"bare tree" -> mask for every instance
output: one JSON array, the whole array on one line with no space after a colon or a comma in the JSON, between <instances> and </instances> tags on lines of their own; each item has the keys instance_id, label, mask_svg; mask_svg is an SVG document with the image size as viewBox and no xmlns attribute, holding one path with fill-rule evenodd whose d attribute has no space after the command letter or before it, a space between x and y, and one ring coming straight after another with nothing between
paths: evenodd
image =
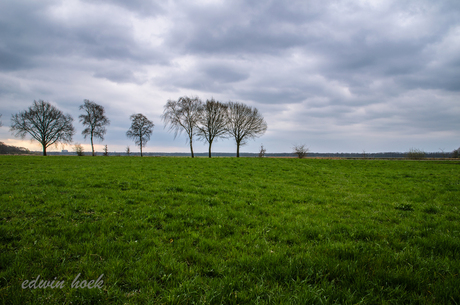
<instances>
[{"instance_id":1,"label":"bare tree","mask_svg":"<svg viewBox=\"0 0 460 305\"><path fill-rule=\"evenodd\" d=\"M126 148L126 154L129 156L131 152L130 148L128 145Z\"/></svg>"},{"instance_id":2,"label":"bare tree","mask_svg":"<svg viewBox=\"0 0 460 305\"><path fill-rule=\"evenodd\" d=\"M108 150L108 148L106 144L103 149L103 156L108 156L109 155Z\"/></svg>"},{"instance_id":3,"label":"bare tree","mask_svg":"<svg viewBox=\"0 0 460 305\"><path fill-rule=\"evenodd\" d=\"M298 158L305 158L307 156L309 149L310 148L305 147L305 144L301 144L303 145L294 145L293 149L293 153L297 155Z\"/></svg>"},{"instance_id":4,"label":"bare tree","mask_svg":"<svg viewBox=\"0 0 460 305\"><path fill-rule=\"evenodd\" d=\"M258 156L259 158L263 158L265 156L266 150L263 145L263 143L260 148L260 150Z\"/></svg>"},{"instance_id":5,"label":"bare tree","mask_svg":"<svg viewBox=\"0 0 460 305\"><path fill-rule=\"evenodd\" d=\"M144 115L139 113L140 114L135 114L131 115L130 119L132 120L132 124L130 128L126 133L127 137L132 138L137 146L139 144L141 154L141 158L143 156L142 151L142 147L146 147L145 146L149 139L150 141L150 137L152 133L154 125L152 121L148 120Z\"/></svg>"},{"instance_id":6,"label":"bare tree","mask_svg":"<svg viewBox=\"0 0 460 305\"><path fill-rule=\"evenodd\" d=\"M439 148L441 152L442 158L448 158L448 153L445 152L445 149Z\"/></svg>"},{"instance_id":7,"label":"bare tree","mask_svg":"<svg viewBox=\"0 0 460 305\"><path fill-rule=\"evenodd\" d=\"M239 157L239 151L240 147L246 144L249 139L261 136L267 131L267 125L263 117L256 108L250 107L244 104L230 101L228 104L228 109L227 133L236 140L237 148L237 157Z\"/></svg>"},{"instance_id":8,"label":"bare tree","mask_svg":"<svg viewBox=\"0 0 460 305\"><path fill-rule=\"evenodd\" d=\"M107 118L104 113L105 112L104 107L86 99L85 98L84 104L79 107L80 110L84 110L86 113L79 116L80 121L84 126L88 126L82 131L85 139L90 136L92 151L92 156L95 156L93 141L93 138L98 138L103 142L106 131L105 126L110 124L110 122Z\"/></svg>"},{"instance_id":9,"label":"bare tree","mask_svg":"<svg viewBox=\"0 0 460 305\"><path fill-rule=\"evenodd\" d=\"M18 137L24 138L28 133L43 146L43 155L46 156L46 149L53 144L62 143L70 143L75 132L73 125L72 126L73 118L69 115L65 115L50 103L39 100L38 102L34 101L33 105L25 111L12 115L11 122L12 120L11 130L17 138Z\"/></svg>"},{"instance_id":10,"label":"bare tree","mask_svg":"<svg viewBox=\"0 0 460 305\"><path fill-rule=\"evenodd\" d=\"M198 127L197 135L199 139L204 141L209 144L209 158L211 158L211 149L212 143L220 137L226 136L227 116L227 105L211 99L212 100L207 100L205 104L202 109L202 113L198 121L197 129Z\"/></svg>"},{"instance_id":11,"label":"bare tree","mask_svg":"<svg viewBox=\"0 0 460 305\"><path fill-rule=\"evenodd\" d=\"M165 123L165 127L169 125L169 131L174 131L174 139L184 130L187 134L191 152L191 157L194 158L193 145L193 137L197 134L198 130L197 125L201 116L202 108L202 101L197 97L193 98L187 97L182 97L177 101L168 100L164 107L164 111L162 118Z\"/></svg>"},{"instance_id":12,"label":"bare tree","mask_svg":"<svg viewBox=\"0 0 460 305\"><path fill-rule=\"evenodd\" d=\"M78 143L77 142L74 146L74 151L76 152L77 156L84 156L84 149L82 145Z\"/></svg>"}]
</instances>

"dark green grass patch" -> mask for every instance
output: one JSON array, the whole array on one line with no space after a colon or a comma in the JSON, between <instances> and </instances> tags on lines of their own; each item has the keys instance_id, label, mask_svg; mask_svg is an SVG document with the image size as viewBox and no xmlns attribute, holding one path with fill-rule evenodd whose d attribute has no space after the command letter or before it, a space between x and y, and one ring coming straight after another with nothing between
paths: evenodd
<instances>
[{"instance_id":1,"label":"dark green grass patch","mask_svg":"<svg viewBox=\"0 0 460 305\"><path fill-rule=\"evenodd\" d=\"M460 162L414 161L201 158L69 157L1 156L0 220L0 300L5 304L100 304L360 304L460 304ZM25 280L32 281L37 279L64 281L64 288L21 288ZM71 288L74 277L88 281L97 279L103 274L102 289Z\"/></svg>"}]
</instances>

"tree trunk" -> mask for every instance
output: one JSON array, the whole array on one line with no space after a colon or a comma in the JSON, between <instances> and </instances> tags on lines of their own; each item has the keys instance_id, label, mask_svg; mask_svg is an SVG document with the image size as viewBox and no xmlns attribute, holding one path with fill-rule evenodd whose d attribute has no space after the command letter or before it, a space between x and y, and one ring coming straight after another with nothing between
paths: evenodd
<instances>
[{"instance_id":1,"label":"tree trunk","mask_svg":"<svg viewBox=\"0 0 460 305\"><path fill-rule=\"evenodd\" d=\"M91 132L91 142L92 152L92 156L95 156L93 142L93 135Z\"/></svg>"},{"instance_id":2,"label":"tree trunk","mask_svg":"<svg viewBox=\"0 0 460 305\"><path fill-rule=\"evenodd\" d=\"M141 158L143 156L142 149L142 139L140 142L140 146Z\"/></svg>"},{"instance_id":3,"label":"tree trunk","mask_svg":"<svg viewBox=\"0 0 460 305\"><path fill-rule=\"evenodd\" d=\"M192 139L190 139L190 144L191 154L191 158L194 158L194 154L192 144Z\"/></svg>"},{"instance_id":4,"label":"tree trunk","mask_svg":"<svg viewBox=\"0 0 460 305\"><path fill-rule=\"evenodd\" d=\"M209 142L209 158L211 158L211 150L212 142L213 141Z\"/></svg>"},{"instance_id":5,"label":"tree trunk","mask_svg":"<svg viewBox=\"0 0 460 305\"><path fill-rule=\"evenodd\" d=\"M47 156L46 147L46 145L44 144L42 144L43 148L43 156Z\"/></svg>"},{"instance_id":6,"label":"tree trunk","mask_svg":"<svg viewBox=\"0 0 460 305\"><path fill-rule=\"evenodd\" d=\"M237 158L239 158L239 153L240 143L237 143Z\"/></svg>"}]
</instances>

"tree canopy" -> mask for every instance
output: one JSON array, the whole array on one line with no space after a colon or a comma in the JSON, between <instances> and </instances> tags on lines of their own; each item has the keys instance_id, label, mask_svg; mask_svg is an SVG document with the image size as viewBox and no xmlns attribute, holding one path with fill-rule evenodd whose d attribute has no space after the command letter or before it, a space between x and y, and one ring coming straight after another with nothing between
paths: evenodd
<instances>
[{"instance_id":1,"label":"tree canopy","mask_svg":"<svg viewBox=\"0 0 460 305\"><path fill-rule=\"evenodd\" d=\"M12 121L11 130L16 137L24 138L27 134L31 135L33 139L37 140L43 147L43 155L46 156L46 149L53 144L62 143L71 143L75 131L73 125L72 126L73 118L69 115L65 115L54 106L49 103L42 100L34 101L33 105L26 110L16 114L13 114L11 120Z\"/></svg>"},{"instance_id":2,"label":"tree canopy","mask_svg":"<svg viewBox=\"0 0 460 305\"><path fill-rule=\"evenodd\" d=\"M152 135L154 125L152 121L148 120L144 115L139 113L140 114L134 114L130 116L132 123L130 129L126 132L127 137L133 139L136 145L140 146L141 157L143 156L142 151L142 147L145 147L146 143L150 140L151 133Z\"/></svg>"},{"instance_id":3,"label":"tree canopy","mask_svg":"<svg viewBox=\"0 0 460 305\"><path fill-rule=\"evenodd\" d=\"M211 159L211 147L214 141L221 137L226 136L227 116L227 105L211 99L206 101L202 108L202 112L197 125L198 130L197 135L200 140L206 141L209 145L208 154Z\"/></svg>"},{"instance_id":4,"label":"tree canopy","mask_svg":"<svg viewBox=\"0 0 460 305\"><path fill-rule=\"evenodd\" d=\"M253 108L242 103L234 102L228 102L228 118L226 130L234 138L237 145L237 157L239 157L239 152L240 146L246 145L248 140L263 135L267 129L267 125L262 115L258 112L257 108Z\"/></svg>"},{"instance_id":5,"label":"tree canopy","mask_svg":"<svg viewBox=\"0 0 460 305\"><path fill-rule=\"evenodd\" d=\"M92 149L92 156L95 155L93 142L93 138L97 138L102 141L107 130L105 126L111 123L105 115L104 107L86 99L84 100L84 104L79 107L80 110L84 110L86 113L79 116L80 121L86 128L81 132L85 139L90 136L91 145Z\"/></svg>"},{"instance_id":6,"label":"tree canopy","mask_svg":"<svg viewBox=\"0 0 460 305\"><path fill-rule=\"evenodd\" d=\"M202 101L197 97L193 98L187 97L181 97L178 101L168 100L164 108L162 118L165 123L165 127L169 125L169 131L174 131L174 139L179 134L185 131L188 137L192 158L194 157L193 146L193 137L197 134L198 130L197 125L199 120L200 120L202 108Z\"/></svg>"}]
</instances>

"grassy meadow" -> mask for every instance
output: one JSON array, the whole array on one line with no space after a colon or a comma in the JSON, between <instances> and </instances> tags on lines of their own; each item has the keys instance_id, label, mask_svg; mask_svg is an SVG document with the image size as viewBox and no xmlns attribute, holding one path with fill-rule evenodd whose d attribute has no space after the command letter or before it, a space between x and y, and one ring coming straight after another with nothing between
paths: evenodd
<instances>
[{"instance_id":1,"label":"grassy meadow","mask_svg":"<svg viewBox=\"0 0 460 305\"><path fill-rule=\"evenodd\" d=\"M0 156L0 304L460 304L460 161L415 161L228 158L82 157ZM33 281L38 275L40 280L65 282L62 288L23 288L24 281ZM103 288L71 288L71 282L80 274L79 280L97 280L103 273Z\"/></svg>"}]
</instances>

